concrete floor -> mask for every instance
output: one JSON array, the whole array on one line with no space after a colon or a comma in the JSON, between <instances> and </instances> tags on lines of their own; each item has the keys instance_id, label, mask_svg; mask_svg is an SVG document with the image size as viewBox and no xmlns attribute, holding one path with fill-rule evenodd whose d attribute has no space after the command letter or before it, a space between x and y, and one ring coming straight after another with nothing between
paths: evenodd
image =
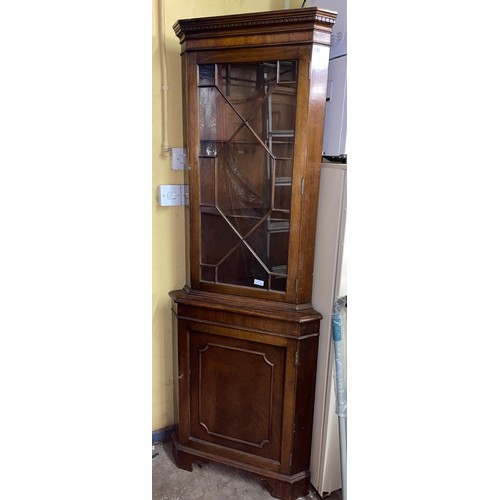
<instances>
[{"instance_id":1,"label":"concrete floor","mask_svg":"<svg viewBox=\"0 0 500 500\"><path fill-rule=\"evenodd\" d=\"M246 472L220 464L212 463L194 463L192 473L177 468L173 460L170 441L156 445L153 451L152 478L152 500L270 500L274 498L268 492L258 478ZM312 489L310 493L301 500L319 500L320 498ZM335 500L341 496L333 495L327 499Z\"/></svg>"}]
</instances>

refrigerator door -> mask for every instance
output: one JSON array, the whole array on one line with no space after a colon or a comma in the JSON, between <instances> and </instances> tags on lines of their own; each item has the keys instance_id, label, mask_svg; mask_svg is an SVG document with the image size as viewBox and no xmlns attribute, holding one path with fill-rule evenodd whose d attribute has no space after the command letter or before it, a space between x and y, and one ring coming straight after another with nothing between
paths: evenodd
<instances>
[{"instance_id":1,"label":"refrigerator door","mask_svg":"<svg viewBox=\"0 0 500 500\"><path fill-rule=\"evenodd\" d=\"M323 315L320 327L316 388L311 460L311 483L322 497L342 488L341 477L338 416L335 411L334 353L331 320L334 304L342 288L344 293L345 285L341 288L343 249L346 215L346 188L347 164L329 164L323 163L321 170L321 176L318 213L312 303L314 308Z\"/></svg>"}]
</instances>

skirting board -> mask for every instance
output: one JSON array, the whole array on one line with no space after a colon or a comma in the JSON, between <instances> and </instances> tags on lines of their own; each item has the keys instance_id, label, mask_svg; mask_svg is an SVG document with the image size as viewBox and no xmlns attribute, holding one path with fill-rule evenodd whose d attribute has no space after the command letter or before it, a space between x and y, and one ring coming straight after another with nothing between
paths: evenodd
<instances>
[{"instance_id":1,"label":"skirting board","mask_svg":"<svg viewBox=\"0 0 500 500\"><path fill-rule=\"evenodd\" d=\"M172 431L173 433L174 427L173 426L169 427L168 427L157 430L152 432L152 443L153 445L165 442L171 439Z\"/></svg>"}]
</instances>

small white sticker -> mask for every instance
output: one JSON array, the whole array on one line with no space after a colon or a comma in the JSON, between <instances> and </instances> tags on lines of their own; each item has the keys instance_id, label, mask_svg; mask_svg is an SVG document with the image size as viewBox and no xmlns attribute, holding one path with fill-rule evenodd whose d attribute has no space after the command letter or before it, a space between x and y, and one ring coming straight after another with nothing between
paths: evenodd
<instances>
[{"instance_id":1,"label":"small white sticker","mask_svg":"<svg viewBox=\"0 0 500 500\"><path fill-rule=\"evenodd\" d=\"M254 285L263 286L264 286L264 281L259 279L254 279Z\"/></svg>"}]
</instances>

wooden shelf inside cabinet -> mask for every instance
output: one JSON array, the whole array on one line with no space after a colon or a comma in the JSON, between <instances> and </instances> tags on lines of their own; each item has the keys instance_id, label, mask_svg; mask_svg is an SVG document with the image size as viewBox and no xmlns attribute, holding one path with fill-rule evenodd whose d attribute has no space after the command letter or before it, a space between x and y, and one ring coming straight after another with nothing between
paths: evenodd
<instances>
[{"instance_id":1,"label":"wooden shelf inside cabinet","mask_svg":"<svg viewBox=\"0 0 500 500\"><path fill-rule=\"evenodd\" d=\"M188 174L190 198L188 225L189 285L172 292L178 378L177 416L178 426L173 439L173 453L178 467L190 470L195 460L209 460L241 468L264 480L273 497L294 500L309 493L309 464L320 315L311 306L315 233L331 33L336 14L319 8L306 8L226 16L180 20L173 26L181 45L183 76L185 141L190 168Z\"/></svg>"}]
</instances>

